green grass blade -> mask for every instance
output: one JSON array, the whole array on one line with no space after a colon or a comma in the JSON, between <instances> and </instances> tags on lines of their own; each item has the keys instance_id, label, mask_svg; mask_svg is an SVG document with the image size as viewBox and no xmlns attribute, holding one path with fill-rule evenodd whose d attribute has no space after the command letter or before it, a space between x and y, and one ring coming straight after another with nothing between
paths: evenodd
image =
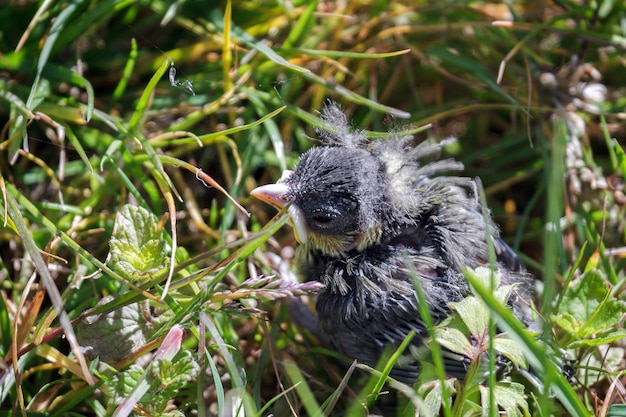
<instances>
[{"instance_id":1,"label":"green grass blade","mask_svg":"<svg viewBox=\"0 0 626 417\"><path fill-rule=\"evenodd\" d=\"M474 279L471 274L466 276L476 292L488 306L495 315L499 326L511 339L515 340L523 346L527 359L532 366L544 375L546 386L556 396L571 415L581 417L590 415L569 382L556 367L544 349L525 328L513 314L510 310L498 302L489 288L484 287L481 283Z\"/></svg>"},{"instance_id":2,"label":"green grass blade","mask_svg":"<svg viewBox=\"0 0 626 417\"><path fill-rule=\"evenodd\" d=\"M122 75L119 80L112 94L111 101L108 106L110 108L119 101L122 96L127 88L128 82L133 72L136 62L138 54L137 49L137 43L134 37L131 41L131 49L127 60L123 70Z\"/></svg>"},{"instance_id":3,"label":"green grass blade","mask_svg":"<svg viewBox=\"0 0 626 417\"><path fill-rule=\"evenodd\" d=\"M95 383L88 366L85 358L80 349L72 326L63 305L63 301L54 281L38 247L35 242L29 228L26 224L22 215L17 201L12 194L7 194L6 201L8 212L19 233L20 237L34 264L45 286L47 293L56 312L67 339L75 356L79 362L85 381L92 385Z\"/></svg>"},{"instance_id":4,"label":"green grass blade","mask_svg":"<svg viewBox=\"0 0 626 417\"><path fill-rule=\"evenodd\" d=\"M301 14L292 30L289 33L288 37L283 43L282 48L289 48L297 42L302 39L305 33L309 31L313 23L312 21L315 10L317 9L318 3L317 1L311 1L302 14Z\"/></svg>"},{"instance_id":5,"label":"green grass blade","mask_svg":"<svg viewBox=\"0 0 626 417\"><path fill-rule=\"evenodd\" d=\"M303 406L308 416L322 417L324 414L322 410L300 370L295 362L289 360L284 362L284 367L287 374L298 395Z\"/></svg>"},{"instance_id":6,"label":"green grass blade","mask_svg":"<svg viewBox=\"0 0 626 417\"><path fill-rule=\"evenodd\" d=\"M151 101L151 97L160 80L170 67L172 64L171 60L167 59L162 62L148 83L141 96L136 106L136 108L128 124L130 131L133 131L144 124L145 114L149 107Z\"/></svg>"}]
</instances>

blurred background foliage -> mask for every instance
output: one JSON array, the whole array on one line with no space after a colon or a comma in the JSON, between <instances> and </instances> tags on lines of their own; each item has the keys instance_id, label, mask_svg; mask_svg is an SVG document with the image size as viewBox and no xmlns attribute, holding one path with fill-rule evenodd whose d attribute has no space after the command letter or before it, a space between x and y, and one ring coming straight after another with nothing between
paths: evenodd
<instances>
[{"instance_id":1,"label":"blurred background foliage","mask_svg":"<svg viewBox=\"0 0 626 417\"><path fill-rule=\"evenodd\" d=\"M343 371L309 334L292 326L285 304L273 300L316 290L284 280L295 243L287 227L270 237L255 235L261 228L278 229L270 209L248 197L252 187L277 180L314 141L318 112L328 98L340 103L355 127L380 132L429 126L416 139L457 137L459 141L446 152L465 163L467 176L480 177L493 215L506 239L541 281L538 300L547 318L554 312L553 337L579 364L577 391L589 413L605 413L610 404L624 402L623 324L610 320L582 335L566 325L555 297L571 299L561 288L604 288L592 299L611 299L622 316L626 253L624 174L626 9L623 1L309 1L148 1L104 0L49 1L9 0L0 10L0 178L1 202L0 255L1 409L62 415L107 415L131 392L115 389L129 364L146 364L146 357L178 323L187 329L181 348L189 377L163 389L167 364L145 377L162 388L159 398L131 403L152 415L216 415L239 403L248 415L366 414L356 391L342 383ZM70 333L96 306L96 314L117 311L155 327L139 343L101 366L81 354ZM151 245L140 236L124 244L146 245L147 269L122 269L123 256L110 241L128 236L116 215L128 202L147 210L126 218L151 237ZM278 273L277 281L266 281L262 275ZM578 317L583 328L593 317Z\"/></svg>"}]
</instances>

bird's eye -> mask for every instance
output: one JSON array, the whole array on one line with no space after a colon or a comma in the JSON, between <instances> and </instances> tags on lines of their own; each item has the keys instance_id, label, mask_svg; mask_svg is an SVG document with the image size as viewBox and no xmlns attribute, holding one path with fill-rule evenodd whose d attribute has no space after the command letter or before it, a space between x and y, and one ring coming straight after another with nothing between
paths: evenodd
<instances>
[{"instance_id":1,"label":"bird's eye","mask_svg":"<svg viewBox=\"0 0 626 417\"><path fill-rule=\"evenodd\" d=\"M323 234L332 235L355 231L358 227L358 211L357 206L350 201L346 200L336 200L328 199L324 201L312 201L303 208L308 226L312 231Z\"/></svg>"},{"instance_id":2,"label":"bird's eye","mask_svg":"<svg viewBox=\"0 0 626 417\"><path fill-rule=\"evenodd\" d=\"M311 213L311 219L316 223L322 224L326 224L330 223L342 215L337 210L331 210L327 208L328 209L320 209L316 210Z\"/></svg>"}]
</instances>

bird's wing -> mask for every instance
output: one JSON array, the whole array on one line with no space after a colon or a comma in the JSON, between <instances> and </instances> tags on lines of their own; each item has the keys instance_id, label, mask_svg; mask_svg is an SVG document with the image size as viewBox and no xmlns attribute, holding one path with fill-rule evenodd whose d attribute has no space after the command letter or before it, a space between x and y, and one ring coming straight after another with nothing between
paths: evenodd
<instances>
[{"instance_id":1,"label":"bird's wing","mask_svg":"<svg viewBox=\"0 0 626 417\"><path fill-rule=\"evenodd\" d=\"M517 255L509 245L500 238L496 238L494 241L494 247L496 255L497 261L507 270L521 273L526 271L524 265Z\"/></svg>"}]
</instances>

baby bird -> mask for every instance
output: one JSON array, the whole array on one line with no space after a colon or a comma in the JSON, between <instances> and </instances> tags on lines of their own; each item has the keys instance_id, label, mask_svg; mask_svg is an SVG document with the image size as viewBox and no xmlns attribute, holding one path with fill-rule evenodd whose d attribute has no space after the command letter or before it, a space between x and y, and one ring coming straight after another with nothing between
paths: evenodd
<instances>
[{"instance_id":1,"label":"baby bird","mask_svg":"<svg viewBox=\"0 0 626 417\"><path fill-rule=\"evenodd\" d=\"M527 311L529 276L512 250L499 238L496 226L489 221L487 225L471 179L441 174L463 170L462 163L452 160L436 160L442 147L450 141L435 142L427 141L412 148L409 137L396 137L386 140L367 140L362 132L351 129L345 116L336 104L329 104L322 112L322 118L329 127L329 131L318 131L323 144L303 154L294 170L286 172L277 183L255 188L252 195L278 208L287 207L298 244L294 265L302 279L319 281L325 286L318 295L316 306L320 331L333 349L350 358L374 367L387 347L397 348L411 331L415 332L411 344L418 349L428 336L419 308L412 276L416 276L425 295L432 318L437 323L450 315L449 303L460 301L470 291L461 269L488 265L489 254L487 240L491 239L496 250L497 268L504 284L518 283L517 292L509 301L516 315L528 325L532 319ZM413 383L419 375L417 360L397 362L390 376L407 383ZM463 377L468 363L458 356L444 351L444 364L448 375Z\"/></svg>"}]
</instances>

